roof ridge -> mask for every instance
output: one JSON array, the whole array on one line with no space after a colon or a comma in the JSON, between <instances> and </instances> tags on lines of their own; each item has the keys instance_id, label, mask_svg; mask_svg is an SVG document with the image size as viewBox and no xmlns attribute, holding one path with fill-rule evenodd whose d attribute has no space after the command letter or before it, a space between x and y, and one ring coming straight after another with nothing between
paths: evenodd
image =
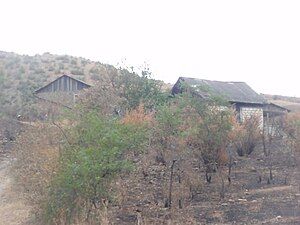
<instances>
[{"instance_id":1,"label":"roof ridge","mask_svg":"<svg viewBox=\"0 0 300 225\"><path fill-rule=\"evenodd\" d=\"M199 78L185 77L180 77L178 78L188 79L192 79L202 81L208 81L215 82L230 83L247 83L244 81L223 81L215 80L203 79Z\"/></svg>"}]
</instances>

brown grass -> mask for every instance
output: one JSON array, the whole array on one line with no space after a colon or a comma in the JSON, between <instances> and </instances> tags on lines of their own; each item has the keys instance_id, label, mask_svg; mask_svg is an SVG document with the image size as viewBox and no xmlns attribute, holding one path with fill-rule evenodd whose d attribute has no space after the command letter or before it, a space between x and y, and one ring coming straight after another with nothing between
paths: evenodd
<instances>
[{"instance_id":1,"label":"brown grass","mask_svg":"<svg viewBox=\"0 0 300 225\"><path fill-rule=\"evenodd\" d=\"M47 197L48 187L51 181L52 176L56 172L58 163L59 153L59 144L62 140L62 138L59 130L55 127L45 123L37 123L32 126L27 126L24 132L19 137L16 143L15 150L13 153L16 160L13 167L13 172L16 178L16 185L19 187L20 191L25 198L28 205L31 206L31 212L38 220L41 216L43 205Z\"/></svg>"},{"instance_id":2,"label":"brown grass","mask_svg":"<svg viewBox=\"0 0 300 225\"><path fill-rule=\"evenodd\" d=\"M25 199L23 197L19 192L16 192L13 180L9 173L11 168L11 158L1 158L0 179L0 200L1 198L0 205L0 224L4 224L3 223L11 225L20 225L24 224L29 219L29 215L30 207L26 205Z\"/></svg>"}]
</instances>

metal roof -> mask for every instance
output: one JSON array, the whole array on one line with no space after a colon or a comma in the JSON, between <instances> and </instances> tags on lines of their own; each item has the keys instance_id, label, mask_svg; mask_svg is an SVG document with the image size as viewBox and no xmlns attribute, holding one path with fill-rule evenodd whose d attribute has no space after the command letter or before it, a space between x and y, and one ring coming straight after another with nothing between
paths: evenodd
<instances>
[{"instance_id":1,"label":"metal roof","mask_svg":"<svg viewBox=\"0 0 300 225\"><path fill-rule=\"evenodd\" d=\"M262 104L266 103L266 99L257 93L248 85L244 82L232 82L216 81L193 78L185 77L180 77L176 83L173 88L181 83L185 83L194 89L201 94L204 88L209 95L209 93L221 96L225 99L230 102L249 103L258 104Z\"/></svg>"}]
</instances>

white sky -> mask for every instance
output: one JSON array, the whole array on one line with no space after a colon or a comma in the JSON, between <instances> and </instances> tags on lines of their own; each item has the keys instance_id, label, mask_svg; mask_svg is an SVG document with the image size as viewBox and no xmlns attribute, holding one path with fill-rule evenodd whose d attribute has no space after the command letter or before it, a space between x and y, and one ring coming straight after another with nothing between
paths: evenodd
<instances>
[{"instance_id":1,"label":"white sky","mask_svg":"<svg viewBox=\"0 0 300 225\"><path fill-rule=\"evenodd\" d=\"M139 66L145 61L149 64L156 78L174 83L180 75L206 79L232 81L245 81L257 91L263 93L279 94L295 96L300 96L300 1L284 0L218 0L195 1L187 0L178 1L174 0L109 0L105 1L99 0L0 0L0 50L32 55L46 52L79 56L106 63L116 64L126 58L128 65Z\"/></svg>"}]
</instances>

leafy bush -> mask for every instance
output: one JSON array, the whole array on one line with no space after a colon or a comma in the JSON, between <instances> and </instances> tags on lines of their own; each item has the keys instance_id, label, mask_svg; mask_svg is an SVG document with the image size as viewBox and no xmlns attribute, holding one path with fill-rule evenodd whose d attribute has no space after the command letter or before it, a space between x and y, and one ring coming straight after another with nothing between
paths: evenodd
<instances>
[{"instance_id":1,"label":"leafy bush","mask_svg":"<svg viewBox=\"0 0 300 225\"><path fill-rule=\"evenodd\" d=\"M77 60L76 59L72 59L71 62L72 65L77 65Z\"/></svg>"},{"instance_id":2,"label":"leafy bush","mask_svg":"<svg viewBox=\"0 0 300 225\"><path fill-rule=\"evenodd\" d=\"M127 99L124 103L125 108L130 109L128 110L137 108L140 104L144 104L146 109L154 109L158 105L165 103L167 100L167 94L162 91L162 83L156 80L150 78L150 75L145 73L141 76L135 73L130 73L127 69L122 69L120 75L117 80L117 86L120 96L121 97Z\"/></svg>"},{"instance_id":3,"label":"leafy bush","mask_svg":"<svg viewBox=\"0 0 300 225\"><path fill-rule=\"evenodd\" d=\"M101 78L99 74L91 74L90 76L92 80L97 81L101 80Z\"/></svg>"},{"instance_id":4,"label":"leafy bush","mask_svg":"<svg viewBox=\"0 0 300 225\"><path fill-rule=\"evenodd\" d=\"M132 164L125 156L126 152L135 151L141 151L145 138L145 130L141 130L141 126L137 127L131 123L122 123L118 120L101 116L93 111L84 116L74 130L70 144L63 153L61 159L60 168L55 178L51 187L50 196L45 219L49 222L61 221L62 219L67 223L73 222L75 218L89 217L91 220L98 216L97 211L102 206L101 201L111 201L113 198L111 185L114 178L121 173L132 169Z\"/></svg>"},{"instance_id":5,"label":"leafy bush","mask_svg":"<svg viewBox=\"0 0 300 225\"><path fill-rule=\"evenodd\" d=\"M83 69L78 69L80 68L71 70L71 74L76 75L84 75L84 73Z\"/></svg>"}]
</instances>

